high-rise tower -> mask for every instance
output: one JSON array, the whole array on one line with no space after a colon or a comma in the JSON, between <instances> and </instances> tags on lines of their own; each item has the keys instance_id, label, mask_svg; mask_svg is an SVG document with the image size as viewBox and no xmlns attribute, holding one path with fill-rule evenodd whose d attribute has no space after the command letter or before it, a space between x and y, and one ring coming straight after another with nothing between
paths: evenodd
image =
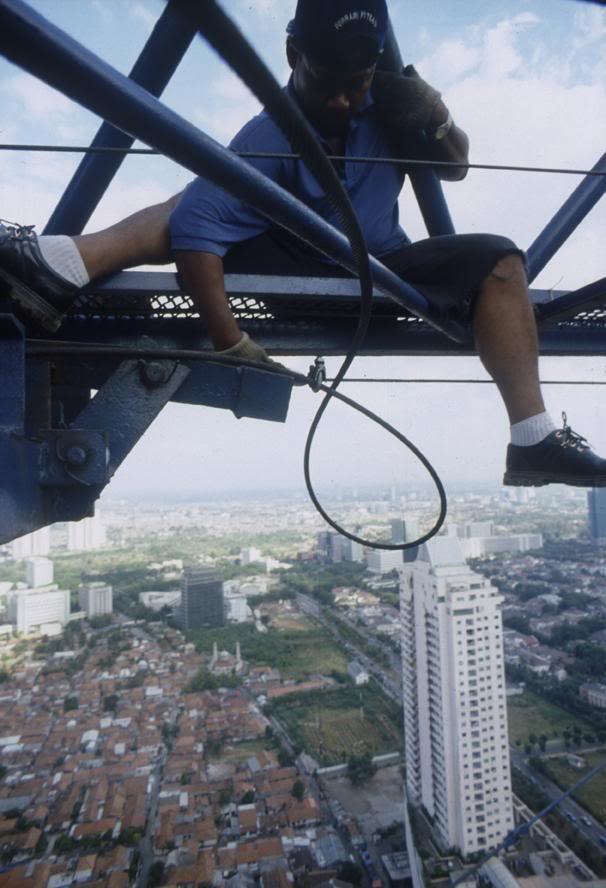
<instances>
[{"instance_id":1,"label":"high-rise tower","mask_svg":"<svg viewBox=\"0 0 606 888\"><path fill-rule=\"evenodd\" d=\"M186 568L182 578L181 601L179 613L179 621L182 629L191 629L222 626L225 618L224 607L223 584L218 573L212 568L206 567Z\"/></svg>"},{"instance_id":2,"label":"high-rise tower","mask_svg":"<svg viewBox=\"0 0 606 888\"><path fill-rule=\"evenodd\" d=\"M410 802L424 806L434 820L436 837L444 847L457 847L465 856L497 844L513 826L501 612L502 597L489 581L471 570L465 562L458 539L438 536L421 547L416 561L402 566L400 588L407 787Z\"/></svg>"},{"instance_id":3,"label":"high-rise tower","mask_svg":"<svg viewBox=\"0 0 606 888\"><path fill-rule=\"evenodd\" d=\"M594 488L588 492L589 520L590 532L593 543L602 546L606 546L606 488Z\"/></svg>"}]
</instances>

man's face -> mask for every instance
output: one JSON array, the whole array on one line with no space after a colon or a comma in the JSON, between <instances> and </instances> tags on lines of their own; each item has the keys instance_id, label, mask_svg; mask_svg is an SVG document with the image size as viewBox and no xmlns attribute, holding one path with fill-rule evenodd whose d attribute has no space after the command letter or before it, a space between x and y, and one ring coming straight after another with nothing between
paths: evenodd
<instances>
[{"instance_id":1,"label":"man's face","mask_svg":"<svg viewBox=\"0 0 606 888\"><path fill-rule=\"evenodd\" d=\"M291 45L288 56L293 72L293 80L295 89L306 115L322 136L331 138L343 135L351 118L361 109L371 87L375 71L375 66L351 72L336 71L316 65Z\"/></svg>"}]
</instances>

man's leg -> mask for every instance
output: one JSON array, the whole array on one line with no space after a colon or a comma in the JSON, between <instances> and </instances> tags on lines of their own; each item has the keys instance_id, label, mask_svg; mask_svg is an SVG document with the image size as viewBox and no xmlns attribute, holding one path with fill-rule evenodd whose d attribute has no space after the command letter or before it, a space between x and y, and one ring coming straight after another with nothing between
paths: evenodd
<instances>
[{"instance_id":1,"label":"man's leg","mask_svg":"<svg viewBox=\"0 0 606 888\"><path fill-rule=\"evenodd\" d=\"M482 283L475 306L474 330L478 354L500 391L510 419L512 438L508 450L504 483L516 485L539 485L555 482L586 486L606 486L606 461L594 454L585 441L565 424L564 429L556 431L553 421L546 411L541 392L538 367L538 339L534 315L529 298L525 271L521 258L513 253L501 259Z\"/></svg>"},{"instance_id":2,"label":"man's leg","mask_svg":"<svg viewBox=\"0 0 606 888\"><path fill-rule=\"evenodd\" d=\"M38 237L27 227L0 224L0 290L7 294L22 310L25 316L33 318L49 330L57 330L64 314L84 287L93 279L130 267L147 263L163 263L169 261L169 218L181 195L176 195L163 203L147 208L100 232L83 236L71 237L63 235Z\"/></svg>"},{"instance_id":3,"label":"man's leg","mask_svg":"<svg viewBox=\"0 0 606 888\"><path fill-rule=\"evenodd\" d=\"M475 305L474 322L474 333L479 356L484 366L497 385L506 407L512 425L544 412L545 408L540 388L538 364L538 340L534 315L529 298L525 272L521 258L514 254L503 257L483 282Z\"/></svg>"},{"instance_id":4,"label":"man's leg","mask_svg":"<svg viewBox=\"0 0 606 888\"><path fill-rule=\"evenodd\" d=\"M73 239L91 280L127 268L144 264L162 264L170 262L169 218L181 195L177 194L165 202L141 210L108 228L92 234L74 237Z\"/></svg>"}]
</instances>

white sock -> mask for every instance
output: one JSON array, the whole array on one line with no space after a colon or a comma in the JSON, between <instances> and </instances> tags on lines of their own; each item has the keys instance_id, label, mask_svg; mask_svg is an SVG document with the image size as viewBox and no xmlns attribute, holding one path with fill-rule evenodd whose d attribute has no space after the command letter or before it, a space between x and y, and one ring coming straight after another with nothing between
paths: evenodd
<instances>
[{"instance_id":1,"label":"white sock","mask_svg":"<svg viewBox=\"0 0 606 888\"><path fill-rule=\"evenodd\" d=\"M511 425L511 443L518 446L531 446L539 443L555 430L556 426L548 412L543 412L517 423Z\"/></svg>"},{"instance_id":2,"label":"white sock","mask_svg":"<svg viewBox=\"0 0 606 888\"><path fill-rule=\"evenodd\" d=\"M40 236L37 241L43 258L52 270L69 282L78 287L83 287L91 281L79 252L73 239L67 236Z\"/></svg>"}]
</instances>

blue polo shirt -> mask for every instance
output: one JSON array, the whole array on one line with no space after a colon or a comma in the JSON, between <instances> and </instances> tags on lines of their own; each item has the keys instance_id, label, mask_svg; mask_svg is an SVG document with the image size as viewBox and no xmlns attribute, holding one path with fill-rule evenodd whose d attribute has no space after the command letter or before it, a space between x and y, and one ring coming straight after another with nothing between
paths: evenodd
<instances>
[{"instance_id":1,"label":"blue polo shirt","mask_svg":"<svg viewBox=\"0 0 606 888\"><path fill-rule=\"evenodd\" d=\"M171 217L171 243L174 250L201 251L223 256L233 246L261 234L273 226L271 220L205 178L199 177L188 185ZM370 252L378 257L393 251L409 242L399 223L398 198L404 182L405 174L401 166L390 164L366 164L347 161L339 172L361 224ZM246 158L246 161L299 199L338 229L339 224L322 189L302 161L289 159ZM346 135L345 156L389 157L394 153L380 127L372 97L369 93L364 105L351 121ZM229 145L232 151L293 153L289 142L267 112L263 111L244 126ZM294 98L292 79L285 90ZM328 154L331 149L324 143Z\"/></svg>"}]
</instances>

